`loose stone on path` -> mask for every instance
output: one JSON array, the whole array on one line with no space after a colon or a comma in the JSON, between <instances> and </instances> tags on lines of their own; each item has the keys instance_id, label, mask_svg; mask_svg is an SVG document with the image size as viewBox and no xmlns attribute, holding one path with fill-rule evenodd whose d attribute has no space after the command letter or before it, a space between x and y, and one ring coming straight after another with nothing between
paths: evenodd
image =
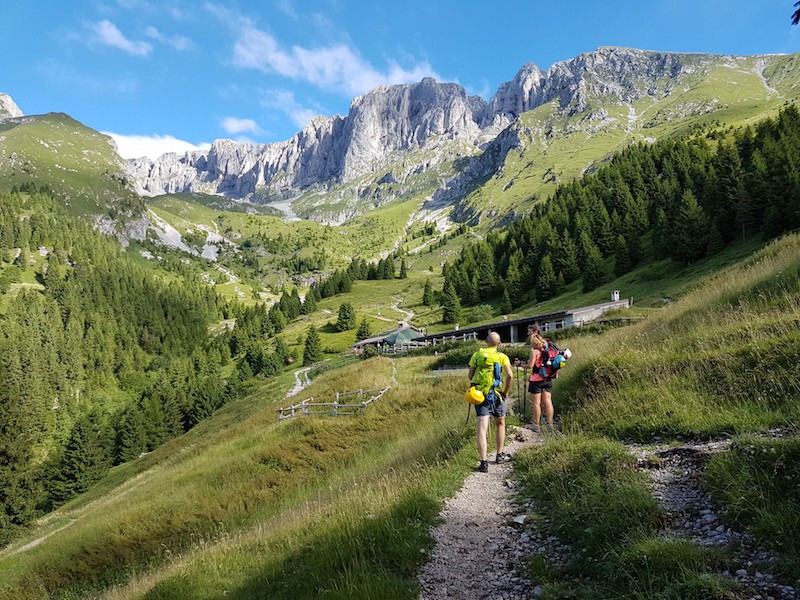
<instances>
[{"instance_id":1,"label":"loose stone on path","mask_svg":"<svg viewBox=\"0 0 800 600\"><path fill-rule=\"evenodd\" d=\"M446 507L440 515L444 521L431 532L437 543L418 577L421 589L420 600L474 600L481 599L528 600L533 597L533 586L525 575L527 557L531 554L530 539L523 529L527 509L513 505L515 484L511 477L513 463L495 464L491 454L488 473L474 473L468 476L458 494L446 502ZM513 455L519 448L542 442L539 436L525 429L508 427L506 451Z\"/></svg>"}]
</instances>

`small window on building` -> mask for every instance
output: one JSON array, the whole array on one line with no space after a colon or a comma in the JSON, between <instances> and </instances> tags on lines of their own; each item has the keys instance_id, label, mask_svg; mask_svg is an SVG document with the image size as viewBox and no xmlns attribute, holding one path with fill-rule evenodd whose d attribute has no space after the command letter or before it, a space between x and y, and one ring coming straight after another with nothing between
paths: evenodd
<instances>
[{"instance_id":1,"label":"small window on building","mask_svg":"<svg viewBox=\"0 0 800 600\"><path fill-rule=\"evenodd\" d=\"M560 320L560 321L555 322L555 328L556 330L565 328L564 327L564 320Z\"/></svg>"}]
</instances>

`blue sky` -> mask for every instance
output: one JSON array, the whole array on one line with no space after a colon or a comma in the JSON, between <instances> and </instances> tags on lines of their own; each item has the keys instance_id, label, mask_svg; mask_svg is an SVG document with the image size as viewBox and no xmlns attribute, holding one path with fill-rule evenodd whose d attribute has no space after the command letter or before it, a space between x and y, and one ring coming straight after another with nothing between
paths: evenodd
<instances>
[{"instance_id":1,"label":"blue sky","mask_svg":"<svg viewBox=\"0 0 800 600\"><path fill-rule=\"evenodd\" d=\"M352 98L380 84L414 82L425 76L461 83L469 92L488 98L524 64L532 61L544 70L553 63L607 45L660 50L737 54L784 53L800 51L800 28L789 26L793 0L622 0L565 2L460 0L386 2L354 0L35 0L7 1L0 19L0 91L10 94L26 115L64 111L92 128L114 134L124 157L201 147L220 137L263 143L288 139L316 115L346 114Z\"/></svg>"}]
</instances>

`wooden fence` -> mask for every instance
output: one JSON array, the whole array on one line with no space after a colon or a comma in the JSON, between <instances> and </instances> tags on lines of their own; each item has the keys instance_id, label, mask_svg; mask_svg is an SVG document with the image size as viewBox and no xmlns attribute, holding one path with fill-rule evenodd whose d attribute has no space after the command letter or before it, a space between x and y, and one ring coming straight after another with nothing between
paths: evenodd
<instances>
[{"instance_id":1,"label":"wooden fence","mask_svg":"<svg viewBox=\"0 0 800 600\"><path fill-rule=\"evenodd\" d=\"M442 344L453 341L464 341L477 339L477 332L472 332L468 333L445 335L422 341L414 340L403 342L395 346L387 346L381 349L383 354L403 354L414 349Z\"/></svg>"},{"instance_id":2,"label":"wooden fence","mask_svg":"<svg viewBox=\"0 0 800 600\"><path fill-rule=\"evenodd\" d=\"M312 397L302 401L298 404L285 408L277 409L280 421L298 416L327 414L337 416L362 414L368 405L383 396L391 387L387 387L381 390L366 390L360 389L356 391L344 392L338 392L332 397L332 401L324 402L318 402ZM353 402L357 397L360 402Z\"/></svg>"}]
</instances>

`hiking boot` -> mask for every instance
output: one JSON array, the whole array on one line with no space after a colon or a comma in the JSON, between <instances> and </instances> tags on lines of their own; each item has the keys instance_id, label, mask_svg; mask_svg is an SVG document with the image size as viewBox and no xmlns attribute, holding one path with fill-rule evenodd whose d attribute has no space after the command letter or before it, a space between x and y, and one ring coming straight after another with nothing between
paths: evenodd
<instances>
[{"instance_id":1,"label":"hiking boot","mask_svg":"<svg viewBox=\"0 0 800 600\"><path fill-rule=\"evenodd\" d=\"M533 424L529 424L524 427L534 432L539 432L540 430L539 425L534 423Z\"/></svg>"},{"instance_id":2,"label":"hiking boot","mask_svg":"<svg viewBox=\"0 0 800 600\"><path fill-rule=\"evenodd\" d=\"M488 471L488 460L484 461L481 461L479 466L475 469L477 471L475 472L487 473Z\"/></svg>"},{"instance_id":3,"label":"hiking boot","mask_svg":"<svg viewBox=\"0 0 800 600\"><path fill-rule=\"evenodd\" d=\"M512 461L512 457L510 454L503 452L497 454L496 459L496 464L506 463Z\"/></svg>"}]
</instances>

